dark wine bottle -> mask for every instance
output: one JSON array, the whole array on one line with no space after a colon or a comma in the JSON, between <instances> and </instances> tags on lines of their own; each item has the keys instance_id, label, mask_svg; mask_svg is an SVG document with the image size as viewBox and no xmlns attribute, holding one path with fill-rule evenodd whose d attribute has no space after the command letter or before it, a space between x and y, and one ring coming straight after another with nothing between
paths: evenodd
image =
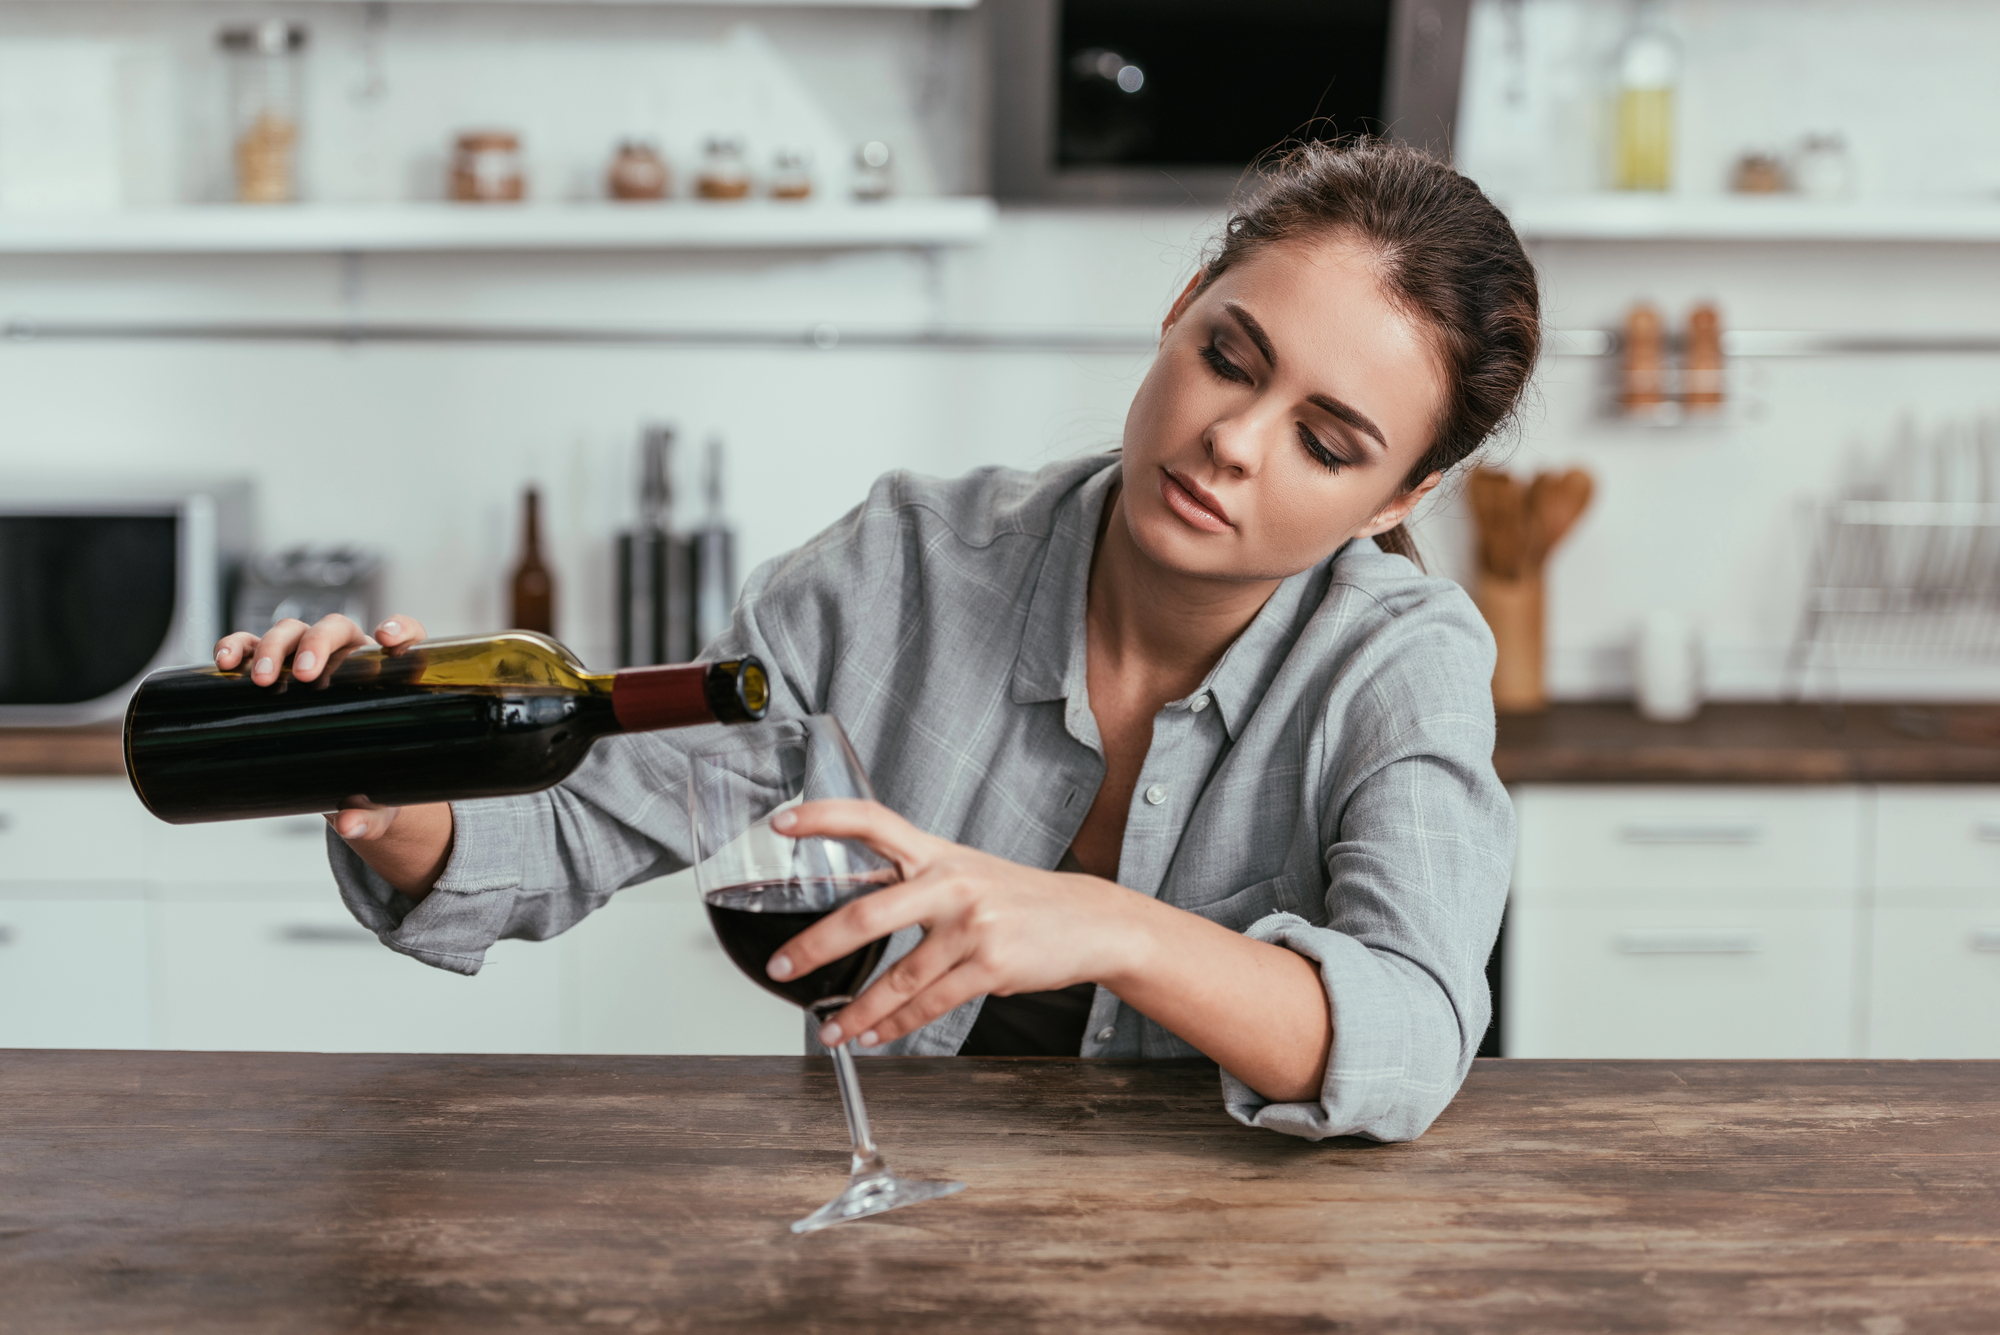
<instances>
[{"instance_id":1,"label":"dark wine bottle","mask_svg":"<svg viewBox=\"0 0 2000 1335\"><path fill-rule=\"evenodd\" d=\"M510 588L511 628L549 635L554 631L554 578L544 561L541 550L539 491L531 486L523 494L522 554L512 576Z\"/></svg>"},{"instance_id":2,"label":"dark wine bottle","mask_svg":"<svg viewBox=\"0 0 2000 1335\"><path fill-rule=\"evenodd\" d=\"M287 666L273 685L259 687L246 669L186 668L155 672L141 683L127 712L124 739L127 773L139 797L157 817L176 824L333 811L348 803L399 805L519 794L547 788L572 773L598 738L615 733L759 720L768 705L768 677L755 657L590 674L562 645L540 635L513 631L499 636L425 642L401 652L357 650L313 682L297 682Z\"/></svg>"}]
</instances>

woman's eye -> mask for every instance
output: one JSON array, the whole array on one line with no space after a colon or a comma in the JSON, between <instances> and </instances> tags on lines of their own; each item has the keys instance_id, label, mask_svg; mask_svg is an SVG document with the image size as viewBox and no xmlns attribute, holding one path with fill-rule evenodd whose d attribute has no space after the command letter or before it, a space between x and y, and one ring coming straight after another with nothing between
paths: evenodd
<instances>
[{"instance_id":1,"label":"woman's eye","mask_svg":"<svg viewBox=\"0 0 2000 1335\"><path fill-rule=\"evenodd\" d=\"M1221 354L1214 343L1210 342L1200 347L1200 355L1217 376L1233 383L1246 384L1250 382L1250 377Z\"/></svg>"},{"instance_id":2,"label":"woman's eye","mask_svg":"<svg viewBox=\"0 0 2000 1335\"><path fill-rule=\"evenodd\" d=\"M1344 462L1324 445L1319 440L1305 424L1299 423L1298 434L1302 445L1311 458L1330 472L1337 472Z\"/></svg>"}]
</instances>

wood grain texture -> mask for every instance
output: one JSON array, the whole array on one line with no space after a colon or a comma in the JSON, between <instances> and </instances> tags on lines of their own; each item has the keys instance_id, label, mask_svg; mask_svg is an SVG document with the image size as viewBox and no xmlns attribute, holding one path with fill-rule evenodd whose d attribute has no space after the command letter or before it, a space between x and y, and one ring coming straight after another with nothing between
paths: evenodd
<instances>
[{"instance_id":1,"label":"wood grain texture","mask_svg":"<svg viewBox=\"0 0 2000 1335\"><path fill-rule=\"evenodd\" d=\"M1539 714L1500 717L1494 764L1504 782L1871 783L2000 782L2000 708L1989 706L1926 706L1850 705L1833 712L1818 705L1710 704L1692 721L1676 724L1651 723L1625 703L1564 703Z\"/></svg>"},{"instance_id":2,"label":"wood grain texture","mask_svg":"<svg viewBox=\"0 0 2000 1335\"><path fill-rule=\"evenodd\" d=\"M121 727L113 725L84 728L32 728L0 729L0 775L124 775Z\"/></svg>"},{"instance_id":3,"label":"wood grain texture","mask_svg":"<svg viewBox=\"0 0 2000 1335\"><path fill-rule=\"evenodd\" d=\"M1239 1127L1222 1113L1213 1066L1071 1059L874 1059L861 1065L882 1144L899 1170L964 1179L963 1195L801 1238L785 1225L838 1189L846 1164L829 1064L803 1059L0 1052L0 1329L10 1331L1045 1331L1844 1332L1867 1335L1994 1331L2000 1290L2000 1063L1483 1061L1435 1128L1414 1144L1309 1143Z\"/></svg>"}]
</instances>

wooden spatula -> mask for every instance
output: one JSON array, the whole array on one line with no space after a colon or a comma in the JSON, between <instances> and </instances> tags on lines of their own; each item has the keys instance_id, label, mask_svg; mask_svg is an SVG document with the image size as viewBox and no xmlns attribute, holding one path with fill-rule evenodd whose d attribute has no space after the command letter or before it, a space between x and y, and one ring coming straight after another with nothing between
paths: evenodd
<instances>
[{"instance_id":1,"label":"wooden spatula","mask_svg":"<svg viewBox=\"0 0 2000 1335\"><path fill-rule=\"evenodd\" d=\"M1592 477L1581 469L1572 469L1562 473L1541 473L1534 478L1526 493L1526 562L1529 569L1539 570L1548 556L1588 506L1593 490Z\"/></svg>"}]
</instances>

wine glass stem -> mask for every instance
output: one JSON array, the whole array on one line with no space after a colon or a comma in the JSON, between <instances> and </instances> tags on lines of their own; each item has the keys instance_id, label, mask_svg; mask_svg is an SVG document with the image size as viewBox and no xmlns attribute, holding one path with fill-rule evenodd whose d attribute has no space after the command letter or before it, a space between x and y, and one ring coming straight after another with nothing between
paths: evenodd
<instances>
[{"instance_id":1,"label":"wine glass stem","mask_svg":"<svg viewBox=\"0 0 2000 1335\"><path fill-rule=\"evenodd\" d=\"M858 1179L886 1174L888 1169L873 1141L849 1041L835 1048L832 1053L837 1079L852 1143L851 1177Z\"/></svg>"}]
</instances>

